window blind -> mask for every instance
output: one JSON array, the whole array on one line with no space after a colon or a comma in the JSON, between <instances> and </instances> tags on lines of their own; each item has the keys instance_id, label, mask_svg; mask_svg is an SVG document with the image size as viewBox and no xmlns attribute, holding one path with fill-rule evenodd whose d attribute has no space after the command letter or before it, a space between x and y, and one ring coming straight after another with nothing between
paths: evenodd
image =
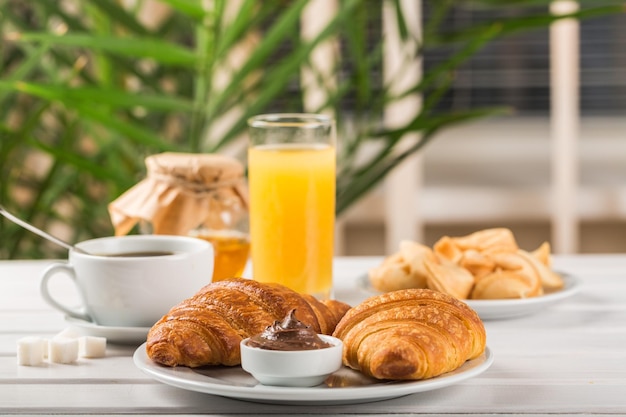
<instances>
[{"instance_id":1,"label":"window blind","mask_svg":"<svg viewBox=\"0 0 626 417\"><path fill-rule=\"evenodd\" d=\"M520 115L547 115L550 107L549 44L549 33L546 28L521 33L491 42L459 69L449 93L440 103L439 110L444 111L481 106L511 106ZM582 20L580 27L580 53L581 115L626 115L626 15L614 15ZM483 23L526 13L546 12L544 8L521 8L513 10L474 8L468 5L454 7L446 23L448 29L455 30L472 24ZM424 66L426 70L440 63L450 51L427 51L424 57ZM426 20L429 14L429 2L424 2Z\"/></svg>"}]
</instances>

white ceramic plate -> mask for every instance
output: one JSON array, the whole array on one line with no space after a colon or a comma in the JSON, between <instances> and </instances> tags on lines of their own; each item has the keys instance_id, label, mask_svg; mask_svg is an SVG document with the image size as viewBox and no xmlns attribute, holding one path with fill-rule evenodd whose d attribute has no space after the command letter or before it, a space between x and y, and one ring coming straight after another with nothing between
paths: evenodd
<instances>
[{"instance_id":1,"label":"white ceramic plate","mask_svg":"<svg viewBox=\"0 0 626 417\"><path fill-rule=\"evenodd\" d=\"M578 292L580 288L580 280L572 275L562 274L565 285L561 290L555 291L536 297L521 299L481 300L462 300L477 312L482 320L492 320L513 318L526 315L534 314L563 300L570 297ZM358 276L357 286L362 290L372 295L379 294L376 290L372 288L367 275Z\"/></svg>"},{"instance_id":2,"label":"white ceramic plate","mask_svg":"<svg viewBox=\"0 0 626 417\"><path fill-rule=\"evenodd\" d=\"M433 390L455 384L478 375L487 370L493 361L493 356L488 347L480 357L467 362L455 371L428 380L418 381L402 381L388 382L375 380L345 367L328 378L324 384L314 387L285 387L265 386L260 384L240 367L206 367L193 369L185 367L165 367L157 364L147 357L145 343L135 351L133 358L135 365L144 372L160 382L183 389L243 400L266 403L302 405L311 404L345 404L370 402L399 397L415 393Z\"/></svg>"},{"instance_id":3,"label":"white ceramic plate","mask_svg":"<svg viewBox=\"0 0 626 417\"><path fill-rule=\"evenodd\" d=\"M70 325L75 328L82 334L88 336L95 336L107 338L107 342L123 344L133 344L137 345L145 342L150 327L125 327L103 326L90 322L79 319L66 316L65 321Z\"/></svg>"}]
</instances>

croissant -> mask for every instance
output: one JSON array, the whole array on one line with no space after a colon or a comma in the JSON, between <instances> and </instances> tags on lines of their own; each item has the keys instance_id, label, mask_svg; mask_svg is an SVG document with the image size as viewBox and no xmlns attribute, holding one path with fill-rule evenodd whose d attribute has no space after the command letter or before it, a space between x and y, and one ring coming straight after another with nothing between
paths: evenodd
<instances>
[{"instance_id":1,"label":"croissant","mask_svg":"<svg viewBox=\"0 0 626 417\"><path fill-rule=\"evenodd\" d=\"M401 380L412 380L432 378L460 367L465 361L476 358L484 352L486 344L486 333L482 322L475 311L462 302L446 294L427 289L406 289L370 297L348 311L338 324L333 335L343 340L344 345L343 356L344 365L378 379Z\"/></svg>"},{"instance_id":2,"label":"croissant","mask_svg":"<svg viewBox=\"0 0 626 417\"><path fill-rule=\"evenodd\" d=\"M302 295L279 284L265 284L243 278L233 278L208 284L193 296L176 305L148 331L146 348L148 356L157 363L168 366L180 366L197 367L207 365L224 365L231 366L240 364L240 342L245 338L260 333L275 321L283 318L294 308L296 317L319 333L331 334L339 321L351 306L336 300L325 300L321 301L310 295Z\"/></svg>"}]
</instances>

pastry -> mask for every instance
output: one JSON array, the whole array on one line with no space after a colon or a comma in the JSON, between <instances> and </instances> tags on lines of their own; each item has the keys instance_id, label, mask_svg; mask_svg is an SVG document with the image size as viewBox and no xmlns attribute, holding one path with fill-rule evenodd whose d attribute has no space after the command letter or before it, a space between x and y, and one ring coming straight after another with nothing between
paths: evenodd
<instances>
[{"instance_id":1,"label":"pastry","mask_svg":"<svg viewBox=\"0 0 626 417\"><path fill-rule=\"evenodd\" d=\"M457 237L444 237L433 246L436 253L452 253L458 256L458 251L463 252L472 249L482 253L487 254L502 252L515 252L518 248L517 243L512 231L506 228L492 228L478 231L465 236ZM456 250L450 249L447 245L452 245ZM456 261L455 258L450 260Z\"/></svg>"},{"instance_id":2,"label":"pastry","mask_svg":"<svg viewBox=\"0 0 626 417\"><path fill-rule=\"evenodd\" d=\"M369 274L369 280L373 288L382 292L386 292L409 288L425 288L427 285L427 278L429 274L424 261L431 261L436 262L437 260L433 252L429 247L410 241L401 241L399 247L399 252L386 258L379 266L370 269Z\"/></svg>"},{"instance_id":3,"label":"pastry","mask_svg":"<svg viewBox=\"0 0 626 417\"><path fill-rule=\"evenodd\" d=\"M562 289L564 286L563 278L549 267L550 263L550 259L543 253L537 254L537 251L530 253L519 249L518 254L528 260L528 261L534 268L539 277L543 289L547 291L552 291ZM545 244L541 246L545 249Z\"/></svg>"},{"instance_id":4,"label":"pastry","mask_svg":"<svg viewBox=\"0 0 626 417\"><path fill-rule=\"evenodd\" d=\"M540 246L531 252L531 254L547 267L551 267L551 246L549 242L543 242Z\"/></svg>"},{"instance_id":5,"label":"pastry","mask_svg":"<svg viewBox=\"0 0 626 417\"><path fill-rule=\"evenodd\" d=\"M472 249L464 251L461 258L457 264L470 272L476 280L494 271L496 266L495 262L487 255Z\"/></svg>"},{"instance_id":6,"label":"pastry","mask_svg":"<svg viewBox=\"0 0 626 417\"><path fill-rule=\"evenodd\" d=\"M385 258L380 265L370 269L368 273L369 282L376 291L386 292L407 288L414 288L418 283L411 272L410 264L398 253Z\"/></svg>"},{"instance_id":7,"label":"pastry","mask_svg":"<svg viewBox=\"0 0 626 417\"><path fill-rule=\"evenodd\" d=\"M439 262L425 261L426 268L428 272L427 281L427 288L445 293L459 299L465 299L469 297L474 285L474 276L466 269L450 261L443 259Z\"/></svg>"},{"instance_id":8,"label":"pastry","mask_svg":"<svg viewBox=\"0 0 626 417\"><path fill-rule=\"evenodd\" d=\"M414 242L404 240L399 243L399 252L409 265L410 270L415 284L412 288L425 288L429 273L425 263L428 262L435 262L438 260L430 247Z\"/></svg>"},{"instance_id":9,"label":"pastry","mask_svg":"<svg viewBox=\"0 0 626 417\"><path fill-rule=\"evenodd\" d=\"M401 380L414 380L431 378L456 369L468 360L476 358L484 352L486 344L486 333L482 322L476 313L464 303L447 294L427 289L406 289L387 293L371 297L348 311L338 324L333 335L343 340L344 345L343 358L344 365L378 379Z\"/></svg>"},{"instance_id":10,"label":"pastry","mask_svg":"<svg viewBox=\"0 0 626 417\"><path fill-rule=\"evenodd\" d=\"M193 296L176 305L149 330L146 347L148 356L157 363L168 366L180 366L197 367L207 365L223 365L232 366L240 364L240 343L243 339L259 333L294 309L296 317L318 333L331 334L338 322L351 306L336 300L327 300L321 301L310 295L302 295L279 284L264 284L256 281L239 278L233 278L208 284Z\"/></svg>"},{"instance_id":11,"label":"pastry","mask_svg":"<svg viewBox=\"0 0 626 417\"><path fill-rule=\"evenodd\" d=\"M490 255L495 264L494 272L478 279L477 280L471 298L489 299L526 298L543 295L543 289L539 275L531 260L532 256L521 250L514 252L504 252Z\"/></svg>"},{"instance_id":12,"label":"pastry","mask_svg":"<svg viewBox=\"0 0 626 417\"><path fill-rule=\"evenodd\" d=\"M508 270L498 270L478 280L471 294L470 298L475 299L506 299L527 298L536 296L535 291L536 286L528 281L524 275Z\"/></svg>"}]
</instances>

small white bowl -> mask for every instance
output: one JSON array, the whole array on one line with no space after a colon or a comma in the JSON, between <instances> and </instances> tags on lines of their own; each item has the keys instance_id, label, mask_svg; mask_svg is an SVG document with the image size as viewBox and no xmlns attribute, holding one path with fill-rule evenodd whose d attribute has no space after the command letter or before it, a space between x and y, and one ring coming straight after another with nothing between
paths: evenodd
<instances>
[{"instance_id":1,"label":"small white bowl","mask_svg":"<svg viewBox=\"0 0 626 417\"><path fill-rule=\"evenodd\" d=\"M299 387L309 387L321 384L327 377L341 368L343 344L340 339L326 335L318 336L334 346L320 349L291 351L268 350L247 346L248 339L244 339L241 343L241 367L263 385Z\"/></svg>"}]
</instances>

